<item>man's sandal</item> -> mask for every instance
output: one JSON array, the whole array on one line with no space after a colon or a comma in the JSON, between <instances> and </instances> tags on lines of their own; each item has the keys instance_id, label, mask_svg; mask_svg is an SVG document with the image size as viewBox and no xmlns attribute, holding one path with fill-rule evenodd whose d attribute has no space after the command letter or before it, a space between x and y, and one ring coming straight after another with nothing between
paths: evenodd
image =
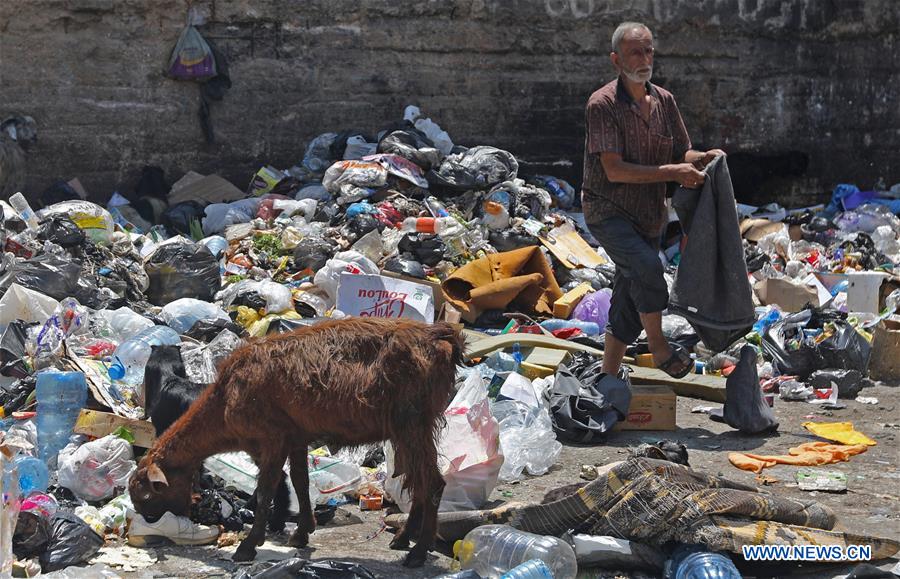
<instances>
[{"instance_id":1,"label":"man's sandal","mask_svg":"<svg viewBox=\"0 0 900 579\"><path fill-rule=\"evenodd\" d=\"M694 361L683 347L677 344L671 344L672 355L657 368L665 372L673 378L680 379L684 377L694 369Z\"/></svg>"}]
</instances>

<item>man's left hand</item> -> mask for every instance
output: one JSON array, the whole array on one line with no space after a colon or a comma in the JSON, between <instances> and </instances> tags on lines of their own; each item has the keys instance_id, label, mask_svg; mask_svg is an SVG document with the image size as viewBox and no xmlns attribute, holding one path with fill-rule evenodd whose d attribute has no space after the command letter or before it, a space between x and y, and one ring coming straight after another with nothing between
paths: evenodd
<instances>
[{"instance_id":1,"label":"man's left hand","mask_svg":"<svg viewBox=\"0 0 900 579\"><path fill-rule=\"evenodd\" d=\"M697 164L699 165L698 169L704 168L718 156L723 156L727 154L721 149L712 149L705 152L702 157L698 159Z\"/></svg>"}]
</instances>

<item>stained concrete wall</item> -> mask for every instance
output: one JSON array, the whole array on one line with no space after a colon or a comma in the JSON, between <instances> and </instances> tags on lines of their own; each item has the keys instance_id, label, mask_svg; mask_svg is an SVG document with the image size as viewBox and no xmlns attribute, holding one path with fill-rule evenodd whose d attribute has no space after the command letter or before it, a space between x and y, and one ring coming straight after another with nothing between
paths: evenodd
<instances>
[{"instance_id":1,"label":"stained concrete wall","mask_svg":"<svg viewBox=\"0 0 900 579\"><path fill-rule=\"evenodd\" d=\"M745 198L803 204L840 181L872 186L879 177L890 183L900 181L900 61L898 39L900 4L894 0L415 0L195 0L195 7L208 17L201 30L229 57L233 87L212 112L218 141L207 146L198 125L198 86L163 78L162 68L185 20L185 0L7 0L0 4L0 114L19 110L36 117L41 135L29 158L29 193L37 193L57 178L78 177L95 196L106 198L114 188L131 188L142 164L159 164L173 180L189 169L219 172L242 186L261 163L287 167L300 159L306 141L323 131L355 127L375 132L386 121L400 119L405 104L416 103L462 144L493 144L514 151L528 170L548 171L580 181L584 102L591 92L613 76L608 62L609 38L616 23L626 19L644 20L655 30L658 53L654 80L674 92L695 144L721 147L734 154L737 186ZM769 170L786 176L769 180ZM796 151L790 163L783 153Z\"/></svg>"}]
</instances>

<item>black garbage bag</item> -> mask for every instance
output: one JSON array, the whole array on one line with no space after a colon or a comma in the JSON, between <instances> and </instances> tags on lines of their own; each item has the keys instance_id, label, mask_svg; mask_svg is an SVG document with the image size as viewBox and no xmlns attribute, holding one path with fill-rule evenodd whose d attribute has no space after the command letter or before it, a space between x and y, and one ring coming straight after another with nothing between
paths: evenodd
<instances>
[{"instance_id":1,"label":"black garbage bag","mask_svg":"<svg viewBox=\"0 0 900 579\"><path fill-rule=\"evenodd\" d=\"M867 373L871 352L871 346L867 340L855 330L849 322L843 319L834 321L834 333L819 344L818 348L824 363L824 368L840 368L846 370L856 370L863 374Z\"/></svg>"},{"instance_id":2,"label":"black garbage bag","mask_svg":"<svg viewBox=\"0 0 900 579\"><path fill-rule=\"evenodd\" d=\"M838 388L838 397L845 399L855 399L859 394L863 388L873 386L872 381L865 377L860 371L853 369L829 369L815 371L805 383L815 389L830 389L833 382Z\"/></svg>"},{"instance_id":3,"label":"black garbage bag","mask_svg":"<svg viewBox=\"0 0 900 579\"><path fill-rule=\"evenodd\" d=\"M663 439L651 444L645 442L630 452L630 457L641 457L659 460L664 460L686 466L689 466L689 454L685 445L681 443L667 439Z\"/></svg>"},{"instance_id":4,"label":"black garbage bag","mask_svg":"<svg viewBox=\"0 0 900 579\"><path fill-rule=\"evenodd\" d=\"M16 262L13 266L9 268L0 281L0 295L4 294L13 283L41 293L57 300L62 300L69 296L79 298L80 290L81 262L66 256L45 253L30 259Z\"/></svg>"},{"instance_id":5,"label":"black garbage bag","mask_svg":"<svg viewBox=\"0 0 900 579\"><path fill-rule=\"evenodd\" d=\"M81 519L73 514L65 512L58 512L51 522L51 536L45 551L39 555L39 559L43 572L51 572L84 562L98 552L105 542L103 538L95 532Z\"/></svg>"},{"instance_id":6,"label":"black garbage bag","mask_svg":"<svg viewBox=\"0 0 900 579\"><path fill-rule=\"evenodd\" d=\"M770 358L781 374L798 376L801 381L806 381L815 370L831 368L854 369L865 375L867 370L872 347L853 327L845 318L846 314L832 310L809 308L786 316L771 326L762 337L762 348L765 355ZM818 344L813 344L807 340L802 340L799 348L790 349L785 346L794 338L799 337L804 329L822 329L829 324L835 333Z\"/></svg>"},{"instance_id":7,"label":"black garbage bag","mask_svg":"<svg viewBox=\"0 0 900 579\"><path fill-rule=\"evenodd\" d=\"M408 233L401 238L398 247L398 251L402 254L410 254L417 261L426 266L434 266L444 259L446 247L444 243L439 237L435 235L416 233Z\"/></svg>"},{"instance_id":8,"label":"black garbage bag","mask_svg":"<svg viewBox=\"0 0 900 579\"><path fill-rule=\"evenodd\" d=\"M218 262L206 246L194 243L174 243L161 246L152 254L144 266L149 279L149 287L146 292L147 298L153 305L162 306L177 299L188 297L208 301L212 301L216 293L221 290L221 280Z\"/></svg>"},{"instance_id":9,"label":"black garbage bag","mask_svg":"<svg viewBox=\"0 0 900 579\"><path fill-rule=\"evenodd\" d=\"M618 421L623 420L627 417L631 399L631 392L627 374L617 377L605 374L600 371L601 359L588 360L583 358L572 364L572 369L565 365L560 365L556 373L554 384L550 393L550 412L554 430L560 439L575 443L592 444L600 442Z\"/></svg>"},{"instance_id":10,"label":"black garbage bag","mask_svg":"<svg viewBox=\"0 0 900 579\"><path fill-rule=\"evenodd\" d=\"M204 343L209 343L219 335L224 330L228 330L240 337L248 337L249 335L244 327L236 323L229 320L219 319L213 320L198 320L184 335Z\"/></svg>"},{"instance_id":11,"label":"black garbage bag","mask_svg":"<svg viewBox=\"0 0 900 579\"><path fill-rule=\"evenodd\" d=\"M335 245L327 239L312 237L305 237L298 243L293 252L294 265L296 269L301 271L307 269L316 272L323 267L327 261L332 258L337 249Z\"/></svg>"},{"instance_id":12,"label":"black garbage bag","mask_svg":"<svg viewBox=\"0 0 900 579\"><path fill-rule=\"evenodd\" d=\"M28 328L37 324L25 322L20 319L10 322L0 338L0 375L21 379L31 374L24 360L26 353L25 348Z\"/></svg>"},{"instance_id":13,"label":"black garbage bag","mask_svg":"<svg viewBox=\"0 0 900 579\"><path fill-rule=\"evenodd\" d=\"M38 555L43 552L51 537L50 523L48 519L37 513L29 511L19 513L13 537L13 551L17 558L23 559Z\"/></svg>"},{"instance_id":14,"label":"black garbage bag","mask_svg":"<svg viewBox=\"0 0 900 579\"><path fill-rule=\"evenodd\" d=\"M386 133L378 144L377 153L395 154L411 161L426 171L439 167L443 156L440 150L436 149L433 144L424 133L410 125L409 128L396 130Z\"/></svg>"},{"instance_id":15,"label":"black garbage bag","mask_svg":"<svg viewBox=\"0 0 900 579\"><path fill-rule=\"evenodd\" d=\"M348 219L343 229L348 240L353 243L371 231L375 230L382 231L387 226L372 215L368 214L360 214Z\"/></svg>"},{"instance_id":16,"label":"black garbage bag","mask_svg":"<svg viewBox=\"0 0 900 579\"><path fill-rule=\"evenodd\" d=\"M37 235L38 239L42 241L49 241L67 249L79 246L84 243L86 237L84 231L77 226L71 219L64 215L58 215L40 224Z\"/></svg>"},{"instance_id":17,"label":"black garbage bag","mask_svg":"<svg viewBox=\"0 0 900 579\"><path fill-rule=\"evenodd\" d=\"M296 557L276 562L271 561L257 563L240 571L235 575L235 579L285 579L289 578L306 579L375 579L375 575L363 566L353 563L328 560L312 562Z\"/></svg>"},{"instance_id":18,"label":"black garbage bag","mask_svg":"<svg viewBox=\"0 0 900 579\"><path fill-rule=\"evenodd\" d=\"M510 229L500 231L491 231L489 234L489 240L492 246L499 252L505 252L536 244L536 238L524 232L520 233Z\"/></svg>"},{"instance_id":19,"label":"black garbage bag","mask_svg":"<svg viewBox=\"0 0 900 579\"><path fill-rule=\"evenodd\" d=\"M336 204L330 203L319 203L313 218L313 222L323 222L333 226L337 223L342 215L340 208Z\"/></svg>"},{"instance_id":20,"label":"black garbage bag","mask_svg":"<svg viewBox=\"0 0 900 579\"><path fill-rule=\"evenodd\" d=\"M34 390L36 385L36 377L32 375L20 379L10 384L0 386L0 406L3 407L6 414L20 410L25 404L28 398Z\"/></svg>"},{"instance_id":21,"label":"black garbage bag","mask_svg":"<svg viewBox=\"0 0 900 579\"><path fill-rule=\"evenodd\" d=\"M426 178L431 185L448 191L463 192L471 190L487 190L500 183L515 178L518 171L518 163L514 156L507 151L488 146L477 146L469 149L464 152L450 155L444 159L439 168L428 171Z\"/></svg>"},{"instance_id":22,"label":"black garbage bag","mask_svg":"<svg viewBox=\"0 0 900 579\"><path fill-rule=\"evenodd\" d=\"M407 253L390 259L384 264L384 269L391 272L421 279L425 279L426 273L421 263L411 258Z\"/></svg>"},{"instance_id":23,"label":"black garbage bag","mask_svg":"<svg viewBox=\"0 0 900 579\"><path fill-rule=\"evenodd\" d=\"M190 230L191 222L196 221L201 223L205 213L204 205L196 201L185 201L171 206L164 211L160 219L161 224L165 226L170 233L176 232L189 237L191 233Z\"/></svg>"},{"instance_id":24,"label":"black garbage bag","mask_svg":"<svg viewBox=\"0 0 900 579\"><path fill-rule=\"evenodd\" d=\"M780 426L772 410L765 402L760 386L757 368L757 351L750 345L742 347L738 364L726 380L726 401L723 408L714 410L710 415L713 420L723 422L745 434L756 434L775 431Z\"/></svg>"}]
</instances>

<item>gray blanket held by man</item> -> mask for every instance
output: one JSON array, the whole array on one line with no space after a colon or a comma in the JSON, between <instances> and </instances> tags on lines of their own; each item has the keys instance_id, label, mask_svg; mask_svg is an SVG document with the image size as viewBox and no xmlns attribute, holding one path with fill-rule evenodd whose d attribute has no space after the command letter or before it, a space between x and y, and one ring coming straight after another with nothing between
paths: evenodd
<instances>
[{"instance_id":1,"label":"gray blanket held by man","mask_svg":"<svg viewBox=\"0 0 900 579\"><path fill-rule=\"evenodd\" d=\"M756 321L740 232L732 185L725 157L719 156L706 167L706 181L701 190L680 188L674 193L673 204L687 238L670 297L669 312L679 314L688 320L707 347L716 352L723 351L748 332Z\"/></svg>"}]
</instances>

